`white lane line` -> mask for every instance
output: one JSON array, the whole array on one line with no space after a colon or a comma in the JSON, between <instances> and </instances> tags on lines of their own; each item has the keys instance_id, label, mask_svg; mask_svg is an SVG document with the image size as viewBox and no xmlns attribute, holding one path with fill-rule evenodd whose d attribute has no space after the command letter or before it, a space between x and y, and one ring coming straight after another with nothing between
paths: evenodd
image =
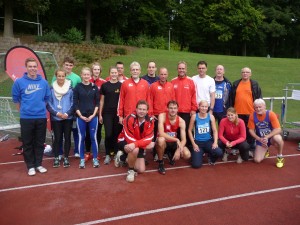
<instances>
[{"instance_id":1,"label":"white lane line","mask_svg":"<svg viewBox=\"0 0 300 225\"><path fill-rule=\"evenodd\" d=\"M122 176L126 175L126 173L118 173L120 174L115 174L100 176L91 177L76 179L62 181L52 182L47 183L39 184L24 186L9 188L4 189L0 189L0 193L3 192L13 191L18 190L33 188L42 187L46 186L57 185L75 182L80 182L90 180L102 179L106 178ZM174 170L178 169L191 168L190 164L186 166L183 166L166 168L166 170ZM234 159L230 161L224 162L218 162L215 164L222 164L231 163L235 163ZM157 169L152 169L154 170L146 170L145 173L148 173L157 172ZM297 155L285 155L285 157L289 157L300 156L300 154L295 154ZM271 156L273 157L268 157L268 159L272 158L276 158L276 156ZM203 164L203 166L208 166L208 164Z\"/></svg>"},{"instance_id":2,"label":"white lane line","mask_svg":"<svg viewBox=\"0 0 300 225\"><path fill-rule=\"evenodd\" d=\"M140 212L113 217L106 218L87 222L78 224L76 225L90 225L108 222L125 219L152 214L159 213L167 211L175 210L185 208L197 206L207 204L224 201L251 196L269 193L274 192L283 191L293 189L300 188L300 185L293 185L295 186L290 186L272 189L269 189L260 191L241 194L224 197L213 199L202 201L191 203L174 206L162 208L151 210Z\"/></svg>"},{"instance_id":3,"label":"white lane line","mask_svg":"<svg viewBox=\"0 0 300 225\"><path fill-rule=\"evenodd\" d=\"M24 163L23 159L22 161L18 161L6 162L0 163L0 167L2 165L6 165L20 163ZM287 157L300 156L300 152L299 154L292 154L288 155L284 155L282 156ZM52 160L53 160L53 157L50 158L46 157L48 158L43 158L43 161ZM270 157L266 158L267 159L275 158L278 156L268 156ZM215 164L221 164L225 162L223 162L218 162ZM249 161L253 160L253 158L249 158ZM74 156L70 156L72 157L68 157L70 158L74 158ZM232 161L227 161L230 162L234 162Z\"/></svg>"}]
</instances>

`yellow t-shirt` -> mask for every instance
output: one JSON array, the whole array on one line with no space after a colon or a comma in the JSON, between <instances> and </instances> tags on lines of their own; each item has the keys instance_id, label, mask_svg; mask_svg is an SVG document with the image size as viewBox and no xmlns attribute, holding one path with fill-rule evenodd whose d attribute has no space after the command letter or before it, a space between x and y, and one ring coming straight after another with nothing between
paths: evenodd
<instances>
[{"instance_id":1,"label":"yellow t-shirt","mask_svg":"<svg viewBox=\"0 0 300 225\"><path fill-rule=\"evenodd\" d=\"M249 80L245 82L243 81L241 81L238 86L236 92L234 108L236 109L238 115L239 114L244 114L248 115L254 112L254 109L252 96L251 85L250 80Z\"/></svg>"}]
</instances>

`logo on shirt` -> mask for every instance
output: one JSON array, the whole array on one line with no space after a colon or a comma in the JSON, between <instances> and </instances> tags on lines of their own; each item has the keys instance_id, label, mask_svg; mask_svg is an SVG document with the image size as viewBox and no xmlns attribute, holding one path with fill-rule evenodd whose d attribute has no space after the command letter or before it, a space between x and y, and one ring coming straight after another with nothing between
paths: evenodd
<instances>
[{"instance_id":1,"label":"logo on shirt","mask_svg":"<svg viewBox=\"0 0 300 225\"><path fill-rule=\"evenodd\" d=\"M176 85L175 83L174 88L177 89L178 87L177 83Z\"/></svg>"},{"instance_id":2,"label":"logo on shirt","mask_svg":"<svg viewBox=\"0 0 300 225\"><path fill-rule=\"evenodd\" d=\"M185 89L189 89L190 88L189 85L185 85L184 87Z\"/></svg>"},{"instance_id":3,"label":"logo on shirt","mask_svg":"<svg viewBox=\"0 0 300 225\"><path fill-rule=\"evenodd\" d=\"M131 83L130 82L128 86L131 87L134 85Z\"/></svg>"},{"instance_id":4,"label":"logo on shirt","mask_svg":"<svg viewBox=\"0 0 300 225\"><path fill-rule=\"evenodd\" d=\"M25 94L31 94L37 91L43 89L39 87L39 84L29 84L25 90Z\"/></svg>"},{"instance_id":5,"label":"logo on shirt","mask_svg":"<svg viewBox=\"0 0 300 225\"><path fill-rule=\"evenodd\" d=\"M162 89L162 87L160 86L158 86L158 89Z\"/></svg>"}]
</instances>

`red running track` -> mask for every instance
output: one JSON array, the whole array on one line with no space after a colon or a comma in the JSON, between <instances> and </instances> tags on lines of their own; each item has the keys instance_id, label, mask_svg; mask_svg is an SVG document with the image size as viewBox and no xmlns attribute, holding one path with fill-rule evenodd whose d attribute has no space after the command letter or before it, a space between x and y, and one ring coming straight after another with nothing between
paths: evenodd
<instances>
[{"instance_id":1,"label":"red running track","mask_svg":"<svg viewBox=\"0 0 300 225\"><path fill-rule=\"evenodd\" d=\"M22 156L12 156L17 150L13 149L20 144L14 139L0 143L0 224L20 224L24 225L57 224L127 224L131 225L162 224L186 224L190 225L207 224L239 224L248 225L252 224L293 225L300 224L300 153L297 149L297 142L292 140L285 143L285 165L282 169L275 168L276 151L271 148L271 156L260 164L256 164L251 161L238 164L234 162L235 156L231 156L226 164L220 161L214 166L205 165L200 169L192 169L187 162L181 161L171 168L166 161L167 173L164 177L157 172L157 163L151 160L150 153L147 157L150 163L147 167L147 172L137 176L134 183L127 183L125 179L127 168L114 168L113 162L109 166L101 164L99 169L92 168L92 163L88 162L87 168L82 170L78 169L79 159L71 158L71 168L52 168L53 159L45 157L43 165L48 169L47 173L29 177Z\"/></svg>"}]
</instances>

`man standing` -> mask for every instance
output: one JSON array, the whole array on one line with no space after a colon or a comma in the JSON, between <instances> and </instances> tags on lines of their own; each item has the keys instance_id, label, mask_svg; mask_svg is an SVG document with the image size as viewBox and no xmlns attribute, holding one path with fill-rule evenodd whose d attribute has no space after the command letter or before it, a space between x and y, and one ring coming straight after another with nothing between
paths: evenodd
<instances>
[{"instance_id":1,"label":"man standing","mask_svg":"<svg viewBox=\"0 0 300 225\"><path fill-rule=\"evenodd\" d=\"M147 82L139 77L141 73L141 67L139 63L137 62L132 62L130 66L131 78L123 82L121 88L118 106L118 112L119 120L120 124L123 124L123 119L128 115L135 111L135 107L136 103L140 100L146 100L148 92L149 86Z\"/></svg>"},{"instance_id":2,"label":"man standing","mask_svg":"<svg viewBox=\"0 0 300 225\"><path fill-rule=\"evenodd\" d=\"M218 122L219 125L221 120L221 119L225 117L226 115L226 111L229 107L230 106L230 102L231 84L229 80L224 76L225 72L225 70L223 65L218 65L215 70L216 75L214 79L215 81L216 89L215 100L215 104L213 110L213 114L215 118Z\"/></svg>"},{"instance_id":3,"label":"man standing","mask_svg":"<svg viewBox=\"0 0 300 225\"><path fill-rule=\"evenodd\" d=\"M158 161L159 165L158 168L158 172L164 175L166 172L164 167L163 156L166 152L172 165L173 165L175 160L179 160L181 157L187 160L191 157L191 154L187 147L185 147L186 141L186 132L185 134L186 126L184 120L177 115L178 109L178 104L176 101L172 100L167 103L168 112L159 114L158 121L158 132L159 132L156 145L156 149L158 154ZM179 129L181 140L176 136Z\"/></svg>"},{"instance_id":4,"label":"man standing","mask_svg":"<svg viewBox=\"0 0 300 225\"><path fill-rule=\"evenodd\" d=\"M149 115L150 115L155 118L154 129L154 142L156 139L158 128L158 115L161 113L166 112L167 108L167 103L171 100L175 100L175 93L174 89L173 84L167 81L168 76L168 72L167 68L162 67L164 68L160 68L159 73L159 80L155 82L150 86L147 101L149 104Z\"/></svg>"},{"instance_id":5,"label":"man standing","mask_svg":"<svg viewBox=\"0 0 300 225\"><path fill-rule=\"evenodd\" d=\"M142 79L146 80L149 84L150 85L155 82L159 80L159 78L160 77L156 76L156 70L157 70L155 62L151 61L149 63L148 61L147 74L143 76L142 75Z\"/></svg>"},{"instance_id":6,"label":"man standing","mask_svg":"<svg viewBox=\"0 0 300 225\"><path fill-rule=\"evenodd\" d=\"M124 121L123 129L118 138L118 143L120 151L118 151L115 161L115 166L118 167L127 159L128 163L128 173L126 179L127 182L133 182L136 174L135 170L136 171L142 174L145 170L145 161L144 157L146 149L152 149L155 145L152 143L154 126L153 119L147 115L149 107L148 103L144 100L139 100L136 105L136 111L125 118Z\"/></svg>"},{"instance_id":7,"label":"man standing","mask_svg":"<svg viewBox=\"0 0 300 225\"><path fill-rule=\"evenodd\" d=\"M74 63L75 63L73 58L68 56L66 56L63 61L63 69L65 70L66 74L66 78L71 81L72 88L75 88L78 83L81 83L81 79L79 75L76 74L72 71L74 67ZM52 83L56 80L56 76L53 76Z\"/></svg>"},{"instance_id":8,"label":"man standing","mask_svg":"<svg viewBox=\"0 0 300 225\"><path fill-rule=\"evenodd\" d=\"M209 106L209 111L211 115L213 112L214 107L215 103L215 91L216 91L214 79L207 75L206 76L207 68L207 63L204 61L200 61L197 63L198 75L193 76L192 78L195 84L196 89L197 103L198 105L201 100L205 100L208 102Z\"/></svg>"},{"instance_id":9,"label":"man standing","mask_svg":"<svg viewBox=\"0 0 300 225\"><path fill-rule=\"evenodd\" d=\"M240 118L244 121L246 126L248 123L249 117L254 111L253 102L257 99L262 98L262 95L261 90L257 81L250 79L252 74L251 69L247 67L246 67L241 70L241 74L242 78L234 82L232 88L232 104L236 110ZM249 130L247 127L246 131L247 141L250 146L251 150L255 148L255 145L253 137L249 134Z\"/></svg>"},{"instance_id":10,"label":"man standing","mask_svg":"<svg viewBox=\"0 0 300 225\"><path fill-rule=\"evenodd\" d=\"M44 146L46 135L47 118L46 115L46 104L50 97L50 89L46 80L42 78L42 76L37 74L38 62L33 58L27 58L25 61L25 65L27 70L24 74L22 78L17 79L13 85L12 90L12 94L13 102L16 103L20 111L20 116L21 134L23 145L23 155L28 171L28 176L33 176L36 174L36 170L43 174L48 170L42 166L42 162L44 150Z\"/></svg>"},{"instance_id":11,"label":"man standing","mask_svg":"<svg viewBox=\"0 0 300 225\"><path fill-rule=\"evenodd\" d=\"M118 81L122 83L126 80L129 79L129 78L124 75L124 63L119 61L117 63L116 61L116 66L118 73ZM109 76L104 80L108 81L110 80L110 76Z\"/></svg>"},{"instance_id":12,"label":"man standing","mask_svg":"<svg viewBox=\"0 0 300 225\"><path fill-rule=\"evenodd\" d=\"M178 115L185 121L186 127L186 135L188 132L187 128L190 121L191 115L195 114L197 109L196 96L195 84L191 78L187 76L187 66L186 62L182 61L180 61L177 66L178 75L176 78L172 79L171 83L173 84L175 92L175 99L177 102L179 106L178 111ZM192 150L191 143L189 138L187 138L187 142L186 146L188 147L190 151Z\"/></svg>"},{"instance_id":13,"label":"man standing","mask_svg":"<svg viewBox=\"0 0 300 225\"><path fill-rule=\"evenodd\" d=\"M254 162L259 163L264 159L270 145L274 145L277 149L277 159L276 166L281 169L284 165L284 159L282 154L284 143L281 134L281 129L280 124L277 117L275 113L266 109L265 101L262 99L256 99L254 102L254 106L255 112L250 115L248 126L250 134L256 141L256 146L254 156Z\"/></svg>"}]
</instances>

